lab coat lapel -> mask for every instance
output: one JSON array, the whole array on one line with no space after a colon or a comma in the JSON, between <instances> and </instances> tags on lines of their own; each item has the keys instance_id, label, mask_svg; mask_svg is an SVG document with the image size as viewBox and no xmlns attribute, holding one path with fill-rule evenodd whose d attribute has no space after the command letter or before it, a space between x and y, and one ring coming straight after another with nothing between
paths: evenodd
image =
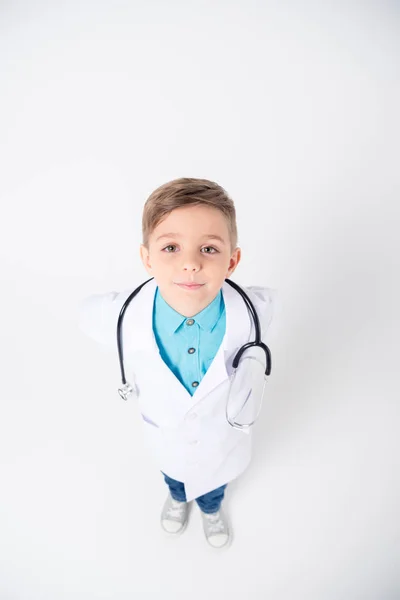
<instances>
[{"instance_id":1,"label":"lab coat lapel","mask_svg":"<svg viewBox=\"0 0 400 600\"><path fill-rule=\"evenodd\" d=\"M130 351L148 352L158 348L153 332L152 321L154 297L157 286L154 278L142 287L137 296L134 297L125 312L122 331L123 331L123 345L127 350L126 354Z\"/></svg>"},{"instance_id":2,"label":"lab coat lapel","mask_svg":"<svg viewBox=\"0 0 400 600\"><path fill-rule=\"evenodd\" d=\"M251 330L251 324L247 308L239 293L228 284L224 282L222 290L225 305L226 317L226 332L220 347L211 364L201 381L193 397L196 402L201 400L215 388L228 378L232 371L231 365L233 358L239 347L246 343L249 339Z\"/></svg>"},{"instance_id":3,"label":"lab coat lapel","mask_svg":"<svg viewBox=\"0 0 400 600\"><path fill-rule=\"evenodd\" d=\"M157 392L153 402L164 404L163 390L168 390L168 394L173 396L175 406L180 414L181 410L179 406L186 407L191 398L190 394L162 359L153 331L153 313L154 299L157 285L154 279L144 285L136 297L132 300L125 313L123 325L123 342L126 371L133 374L139 368L138 375L139 379L145 376L147 383L152 385ZM173 416L174 412L170 404L170 411Z\"/></svg>"}]
</instances>

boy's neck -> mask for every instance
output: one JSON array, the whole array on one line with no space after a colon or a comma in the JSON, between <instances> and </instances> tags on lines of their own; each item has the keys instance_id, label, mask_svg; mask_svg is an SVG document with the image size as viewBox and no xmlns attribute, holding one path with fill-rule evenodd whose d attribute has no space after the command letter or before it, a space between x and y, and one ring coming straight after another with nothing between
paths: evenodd
<instances>
[{"instance_id":1,"label":"boy's neck","mask_svg":"<svg viewBox=\"0 0 400 600\"><path fill-rule=\"evenodd\" d=\"M158 287L158 292L164 301L179 314L186 318L191 318L197 315L214 301L216 297L220 294L220 289L217 294L217 295L210 299L204 299L203 302L195 302L194 300L191 302L182 300L178 301L174 298L169 298L168 295L162 294Z\"/></svg>"}]
</instances>

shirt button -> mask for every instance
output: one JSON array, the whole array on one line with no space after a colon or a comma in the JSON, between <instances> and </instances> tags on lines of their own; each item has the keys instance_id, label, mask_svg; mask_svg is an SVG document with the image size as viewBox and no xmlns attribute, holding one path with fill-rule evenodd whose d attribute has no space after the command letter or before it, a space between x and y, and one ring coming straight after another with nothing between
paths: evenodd
<instances>
[{"instance_id":1,"label":"shirt button","mask_svg":"<svg viewBox=\"0 0 400 600\"><path fill-rule=\"evenodd\" d=\"M199 384L199 382L195 381L193 382L192 383L192 387L197 387Z\"/></svg>"},{"instance_id":2,"label":"shirt button","mask_svg":"<svg viewBox=\"0 0 400 600\"><path fill-rule=\"evenodd\" d=\"M195 348L189 348L188 351L189 354L193 354L195 352Z\"/></svg>"},{"instance_id":3,"label":"shirt button","mask_svg":"<svg viewBox=\"0 0 400 600\"><path fill-rule=\"evenodd\" d=\"M187 325L189 326L193 325L195 321L192 319L188 319L186 322Z\"/></svg>"}]
</instances>

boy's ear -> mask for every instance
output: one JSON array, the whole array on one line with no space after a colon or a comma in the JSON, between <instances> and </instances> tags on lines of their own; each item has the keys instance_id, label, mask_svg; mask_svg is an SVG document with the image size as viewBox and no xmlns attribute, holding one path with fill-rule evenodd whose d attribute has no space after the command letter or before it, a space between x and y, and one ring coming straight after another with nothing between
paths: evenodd
<instances>
[{"instance_id":1,"label":"boy's ear","mask_svg":"<svg viewBox=\"0 0 400 600\"><path fill-rule=\"evenodd\" d=\"M226 277L229 277L235 270L240 261L241 257L241 251L240 247L237 247L234 251L230 259L230 261Z\"/></svg>"},{"instance_id":2,"label":"boy's ear","mask_svg":"<svg viewBox=\"0 0 400 600\"><path fill-rule=\"evenodd\" d=\"M152 274L152 268L150 262L150 258L148 249L142 244L140 246L140 256L143 264L146 270L149 274Z\"/></svg>"}]
</instances>

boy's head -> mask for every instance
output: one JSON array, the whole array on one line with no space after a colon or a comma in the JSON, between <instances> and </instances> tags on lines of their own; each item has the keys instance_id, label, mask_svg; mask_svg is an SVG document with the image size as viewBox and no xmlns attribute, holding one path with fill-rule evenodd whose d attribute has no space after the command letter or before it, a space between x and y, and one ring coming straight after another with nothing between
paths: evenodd
<instances>
[{"instance_id":1,"label":"boy's head","mask_svg":"<svg viewBox=\"0 0 400 600\"><path fill-rule=\"evenodd\" d=\"M156 189L146 201L143 212L142 224L143 242L140 248L141 259L148 273L154 277L164 300L178 312L186 316L193 316L207 306L217 295L225 279L232 274L240 260L241 252L237 245L237 233L235 208L233 202L222 187L212 181L190 178L182 178L167 183ZM196 287L189 288L182 285L190 283L201 284Z\"/></svg>"}]
</instances>

